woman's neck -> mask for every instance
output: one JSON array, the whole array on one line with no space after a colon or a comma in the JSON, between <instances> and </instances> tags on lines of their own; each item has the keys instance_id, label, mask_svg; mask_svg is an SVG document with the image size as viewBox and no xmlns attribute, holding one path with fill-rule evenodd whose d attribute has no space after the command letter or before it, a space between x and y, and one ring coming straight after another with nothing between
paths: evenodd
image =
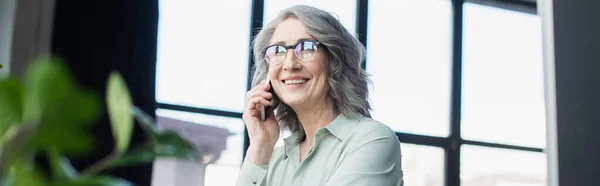
<instances>
[{"instance_id":1,"label":"woman's neck","mask_svg":"<svg viewBox=\"0 0 600 186\"><path fill-rule=\"evenodd\" d=\"M302 126L305 132L306 136L303 142L311 146L314 144L314 138L315 134L318 129L327 125L336 118L335 113L333 108L333 104L326 102L322 102L322 104L319 104L315 107L299 110L295 111Z\"/></svg>"}]
</instances>

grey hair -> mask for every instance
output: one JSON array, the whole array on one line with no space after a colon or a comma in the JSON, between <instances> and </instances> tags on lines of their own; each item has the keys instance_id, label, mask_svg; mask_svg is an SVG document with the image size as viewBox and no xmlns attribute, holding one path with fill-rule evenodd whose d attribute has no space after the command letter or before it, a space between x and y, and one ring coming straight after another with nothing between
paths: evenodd
<instances>
[{"instance_id":1,"label":"grey hair","mask_svg":"<svg viewBox=\"0 0 600 186\"><path fill-rule=\"evenodd\" d=\"M327 81L328 99L333 104L334 114L343 114L350 117L358 117L359 115L370 117L370 104L368 100L369 91L368 86L371 82L366 72L361 66L365 58L366 49L341 23L328 12L313 7L302 5L298 5L282 10L275 19L266 25L255 37L252 43L255 63L253 69L252 88L265 80L268 73L268 62L266 62L264 50L268 45L278 24L291 17L298 19L306 25L308 34L315 38L323 45L329 60ZM288 128L292 133L301 132L301 138L305 137L304 131L296 114L290 106L280 101L276 94L272 99L272 105L276 110L276 118L283 128Z\"/></svg>"}]
</instances>

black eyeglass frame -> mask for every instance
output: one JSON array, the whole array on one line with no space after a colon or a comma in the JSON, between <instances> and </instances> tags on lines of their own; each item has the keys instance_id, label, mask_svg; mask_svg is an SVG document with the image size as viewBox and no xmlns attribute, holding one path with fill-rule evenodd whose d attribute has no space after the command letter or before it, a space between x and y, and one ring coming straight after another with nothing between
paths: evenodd
<instances>
[{"instance_id":1,"label":"black eyeglass frame","mask_svg":"<svg viewBox=\"0 0 600 186\"><path fill-rule=\"evenodd\" d=\"M324 48L325 44L324 46L321 42L314 40L301 40L296 43L297 44L292 45L288 45L276 44L270 45L264 48L262 51L264 55L265 59L266 62L270 64L269 59L267 56L267 50L272 47L282 47L286 49L286 56L285 56L287 59L287 51L290 49L295 49L299 45L304 43L305 42L310 42L314 43L316 50L315 49L315 54L318 52L320 47L323 46ZM296 56L296 54L294 51L294 57L301 61L305 61ZM278 64L279 64L284 61L283 60L277 63Z\"/></svg>"}]
</instances>

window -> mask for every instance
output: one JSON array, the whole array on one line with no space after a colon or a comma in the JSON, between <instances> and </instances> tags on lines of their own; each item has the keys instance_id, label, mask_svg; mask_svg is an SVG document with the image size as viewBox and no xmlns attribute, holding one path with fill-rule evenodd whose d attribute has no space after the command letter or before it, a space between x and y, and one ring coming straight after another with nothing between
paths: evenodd
<instances>
[{"instance_id":1,"label":"window","mask_svg":"<svg viewBox=\"0 0 600 186\"><path fill-rule=\"evenodd\" d=\"M461 147L462 152L461 159L461 186L478 186L482 185L489 186L507 186L511 185L520 186L546 186L546 160L543 153L521 151L465 145Z\"/></svg>"},{"instance_id":2,"label":"window","mask_svg":"<svg viewBox=\"0 0 600 186\"><path fill-rule=\"evenodd\" d=\"M162 108L157 111L160 126L174 123L204 129L199 131L183 131L189 136L207 137L197 141L205 151L214 152L208 158L216 160L206 166L170 159L156 160L153 181L153 185L184 185L201 182L208 186L234 185L243 159L244 145L244 125L241 119L247 82L250 36L251 23L271 21L282 9L298 4L314 6L330 12L352 33L367 30L367 53L366 70L371 76L370 98L373 118L390 126L402 141L402 163L406 185L427 186L464 186L479 185L502 186L541 186L546 184L546 170L545 157L542 151L545 146L545 126L542 63L541 25L538 16L504 9L470 3L457 3L453 0L392 0L335 2L312 0L277 0L225 2L202 2L174 0L161 2L160 9L157 78L157 100ZM264 7L264 14L252 16L251 9ZM284 138L291 134L285 130L276 146L281 146ZM461 120L451 120L451 113L460 113ZM219 25L219 29L210 29L212 25ZM460 135L451 132L460 128ZM514 6L531 6L516 3ZM368 12L359 17L358 12Z\"/></svg>"},{"instance_id":3,"label":"window","mask_svg":"<svg viewBox=\"0 0 600 186\"><path fill-rule=\"evenodd\" d=\"M232 118L202 114L159 109L157 113L159 127L167 130L165 126L180 128L184 136L192 137L192 141L203 153L207 153L204 157L206 161L215 161L205 166L185 161L180 161L172 159L160 159L155 161L153 181L153 185L180 185L176 183L185 184L202 182L207 186L230 185L235 185L235 179L222 179L225 177L237 177L242 163L244 126L243 121L239 118ZM183 128L185 124L187 127Z\"/></svg>"},{"instance_id":4,"label":"window","mask_svg":"<svg viewBox=\"0 0 600 186\"><path fill-rule=\"evenodd\" d=\"M449 134L449 121L451 68L451 5L449 0L395 0L393 1L370 1L369 3L367 71L371 76L373 84L370 96L373 108L372 115L374 119L382 121L396 131L445 137Z\"/></svg>"},{"instance_id":5,"label":"window","mask_svg":"<svg viewBox=\"0 0 600 186\"><path fill-rule=\"evenodd\" d=\"M541 24L538 16L469 3L465 3L464 8L463 82L463 89L462 134L465 139L545 148L545 110L543 86Z\"/></svg>"},{"instance_id":6,"label":"window","mask_svg":"<svg viewBox=\"0 0 600 186\"><path fill-rule=\"evenodd\" d=\"M246 89L246 81L248 74L249 43L250 15L250 1L210 1L160 0L160 7L157 66L156 93L157 102L205 108L241 112L243 108ZM209 27L205 25L219 25L219 27Z\"/></svg>"},{"instance_id":7,"label":"window","mask_svg":"<svg viewBox=\"0 0 600 186\"><path fill-rule=\"evenodd\" d=\"M405 185L418 186L444 186L444 149L435 147L402 143L401 145L402 161L402 167L404 175L404 179Z\"/></svg>"},{"instance_id":8,"label":"window","mask_svg":"<svg viewBox=\"0 0 600 186\"><path fill-rule=\"evenodd\" d=\"M189 130L180 131L189 137L193 137L193 141L202 152L209 152L204 159L215 161L205 165L173 159L159 159L155 161L152 181L153 185L170 185L179 186L197 184L209 186L234 185L236 180L231 178L236 177L241 166L243 153L244 125L241 118L232 117L243 110L247 82L250 39L250 29L251 1L205 1L161 0L158 34L158 43L156 97L161 106L166 104L215 111L211 113L192 113L185 109L179 111L163 109L156 110L159 126L184 127ZM227 117L219 116L219 113L229 113ZM218 27L205 25L219 25Z\"/></svg>"},{"instance_id":9,"label":"window","mask_svg":"<svg viewBox=\"0 0 600 186\"><path fill-rule=\"evenodd\" d=\"M263 26L274 19L280 11L286 8L296 5L307 5L317 7L326 11L328 11L341 22L350 33L355 33L356 23L356 1L334 1L312 0L265 0L264 13L264 22Z\"/></svg>"}]
</instances>

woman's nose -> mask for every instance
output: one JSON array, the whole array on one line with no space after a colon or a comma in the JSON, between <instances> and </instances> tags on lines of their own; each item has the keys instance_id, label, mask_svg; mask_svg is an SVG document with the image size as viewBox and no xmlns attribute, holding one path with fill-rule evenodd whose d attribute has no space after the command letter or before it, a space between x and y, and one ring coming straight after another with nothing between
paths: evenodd
<instances>
[{"instance_id":1,"label":"woman's nose","mask_svg":"<svg viewBox=\"0 0 600 186\"><path fill-rule=\"evenodd\" d=\"M302 66L299 62L297 58L295 57L294 50L288 50L286 56L286 57L282 63L283 63L283 69L286 70L297 70L302 68Z\"/></svg>"}]
</instances>

